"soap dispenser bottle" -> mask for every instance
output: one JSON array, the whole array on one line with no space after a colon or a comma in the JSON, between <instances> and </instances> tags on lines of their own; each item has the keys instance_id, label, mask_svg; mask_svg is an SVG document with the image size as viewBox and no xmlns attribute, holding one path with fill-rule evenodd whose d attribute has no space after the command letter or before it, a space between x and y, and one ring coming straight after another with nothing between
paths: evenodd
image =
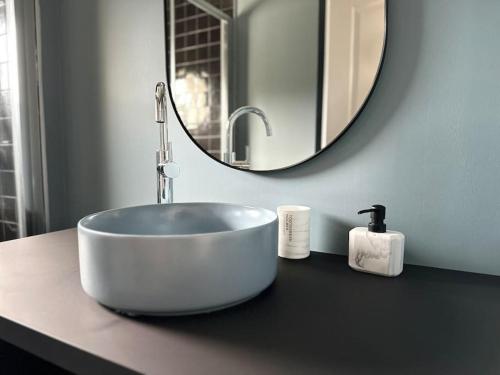
<instances>
[{"instance_id":1,"label":"soap dispenser bottle","mask_svg":"<svg viewBox=\"0 0 500 375\"><path fill-rule=\"evenodd\" d=\"M392 277L397 276L402 272L403 268L404 247L405 237L402 233L394 231L387 231L384 221L386 212L386 208L381 205L374 205L369 209L358 211L358 214L370 213L371 221L367 227L359 227L352 229L349 233L349 266L355 270L365 272Z\"/></svg>"}]
</instances>

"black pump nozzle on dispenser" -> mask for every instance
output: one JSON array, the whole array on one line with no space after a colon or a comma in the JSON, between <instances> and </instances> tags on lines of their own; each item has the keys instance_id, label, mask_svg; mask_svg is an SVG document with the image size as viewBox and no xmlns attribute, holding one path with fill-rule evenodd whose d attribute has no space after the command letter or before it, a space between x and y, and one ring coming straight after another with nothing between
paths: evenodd
<instances>
[{"instance_id":1,"label":"black pump nozzle on dispenser","mask_svg":"<svg viewBox=\"0 0 500 375\"><path fill-rule=\"evenodd\" d=\"M359 211L358 214L370 213L371 222L368 225L368 230L371 232L382 233L386 233L386 225L384 222L386 211L385 206L381 205L372 205L371 209L367 209Z\"/></svg>"}]
</instances>

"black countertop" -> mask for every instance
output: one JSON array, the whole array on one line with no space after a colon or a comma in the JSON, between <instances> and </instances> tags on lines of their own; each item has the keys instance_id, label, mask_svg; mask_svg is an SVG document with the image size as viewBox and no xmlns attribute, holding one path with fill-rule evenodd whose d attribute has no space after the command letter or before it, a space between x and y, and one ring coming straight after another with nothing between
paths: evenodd
<instances>
[{"instance_id":1,"label":"black countertop","mask_svg":"<svg viewBox=\"0 0 500 375\"><path fill-rule=\"evenodd\" d=\"M346 257L316 253L306 260L298 261L280 259L278 278L272 286L258 297L237 307L214 313L190 317L132 319L118 315L99 305L84 294L79 284L78 255L75 229L0 244L0 338L75 373L223 374L500 374L500 277L489 276L406 265L401 277L391 279L356 272L348 268Z\"/></svg>"}]
</instances>

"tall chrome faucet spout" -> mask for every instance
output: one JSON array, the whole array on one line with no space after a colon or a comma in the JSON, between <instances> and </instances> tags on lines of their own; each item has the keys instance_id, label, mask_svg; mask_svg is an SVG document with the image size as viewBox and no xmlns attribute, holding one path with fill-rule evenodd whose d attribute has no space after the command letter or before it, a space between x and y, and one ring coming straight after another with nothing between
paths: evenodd
<instances>
[{"instance_id":1,"label":"tall chrome faucet spout","mask_svg":"<svg viewBox=\"0 0 500 375\"><path fill-rule=\"evenodd\" d=\"M234 111L229 118L226 133L226 151L224 155L224 160L226 163L231 164L235 161L234 154L234 129L237 119L242 116L246 114L254 114L258 116L262 121L265 127L267 137L272 136L272 129L268 119L265 113L260 109L256 107L248 106L243 106Z\"/></svg>"},{"instance_id":2,"label":"tall chrome faucet spout","mask_svg":"<svg viewBox=\"0 0 500 375\"><path fill-rule=\"evenodd\" d=\"M155 120L160 126L160 147L157 153L157 203L173 203L173 179L179 175L179 168L175 162L173 162L172 145L169 141L168 136L168 129L166 109L167 91L165 83L161 82L156 84L155 93Z\"/></svg>"}]
</instances>

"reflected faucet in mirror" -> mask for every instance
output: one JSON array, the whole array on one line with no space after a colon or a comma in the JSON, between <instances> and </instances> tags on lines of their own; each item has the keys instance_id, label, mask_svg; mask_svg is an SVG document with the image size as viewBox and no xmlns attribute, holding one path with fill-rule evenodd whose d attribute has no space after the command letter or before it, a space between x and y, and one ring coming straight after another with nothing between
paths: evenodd
<instances>
[{"instance_id":1,"label":"reflected faucet in mirror","mask_svg":"<svg viewBox=\"0 0 500 375\"><path fill-rule=\"evenodd\" d=\"M156 123L160 124L160 147L156 154L157 158L157 203L173 203L173 179L179 176L179 167L173 160L172 149L172 145L168 138L168 129L166 109L167 90L165 83L160 82L156 84L155 93L155 119Z\"/></svg>"},{"instance_id":2,"label":"reflected faucet in mirror","mask_svg":"<svg viewBox=\"0 0 500 375\"><path fill-rule=\"evenodd\" d=\"M387 0L165 0L167 14L165 27L168 46L167 72L172 92L173 106L184 129L197 146L213 159L236 168L258 171L280 170L303 162L318 154L342 136L355 120L371 94L379 74L385 49ZM261 122L255 118L245 119L248 125L238 125L234 147L229 152L226 141L227 120L236 109L248 105L263 108L272 122L273 138L265 138L252 122Z\"/></svg>"},{"instance_id":3,"label":"reflected faucet in mirror","mask_svg":"<svg viewBox=\"0 0 500 375\"><path fill-rule=\"evenodd\" d=\"M255 114L261 119L265 127L266 134L268 137L272 136L272 128L266 115L260 108L249 106L243 106L234 111L229 118L226 133L226 151L224 154L224 160L227 164L236 165L242 168L250 168L250 162L249 147L246 148L245 160L236 160L236 153L234 149L234 128L237 120L242 116L246 114Z\"/></svg>"}]
</instances>

